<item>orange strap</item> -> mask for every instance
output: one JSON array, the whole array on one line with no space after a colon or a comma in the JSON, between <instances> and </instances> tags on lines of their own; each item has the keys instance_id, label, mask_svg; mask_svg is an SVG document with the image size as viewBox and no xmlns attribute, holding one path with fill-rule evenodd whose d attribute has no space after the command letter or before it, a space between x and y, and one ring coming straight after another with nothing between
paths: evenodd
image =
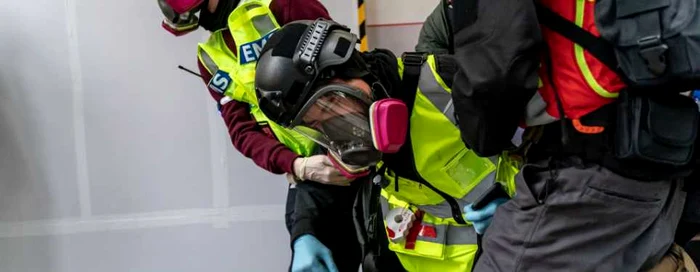
<instances>
[{"instance_id":1,"label":"orange strap","mask_svg":"<svg viewBox=\"0 0 700 272\"><path fill-rule=\"evenodd\" d=\"M605 129L604 127L600 126L587 126L581 123L579 119L573 119L572 122L575 129L579 132L586 134L597 134L602 133Z\"/></svg>"}]
</instances>

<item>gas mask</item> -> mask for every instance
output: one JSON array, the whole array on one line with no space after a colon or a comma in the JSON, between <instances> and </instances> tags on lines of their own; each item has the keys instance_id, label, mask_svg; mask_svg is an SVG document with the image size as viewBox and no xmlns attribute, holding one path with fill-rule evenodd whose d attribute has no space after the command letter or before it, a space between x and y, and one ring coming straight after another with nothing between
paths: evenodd
<instances>
[{"instance_id":1,"label":"gas mask","mask_svg":"<svg viewBox=\"0 0 700 272\"><path fill-rule=\"evenodd\" d=\"M380 161L382 153L396 153L403 144L406 137L408 122L408 114L406 105L398 99L384 99L375 102L363 91L345 84L332 83L318 89L310 99L305 104L292 122L292 126L294 130L311 139L328 150L328 156L336 167L348 178L355 178L367 175L370 167L374 166Z\"/></svg>"},{"instance_id":2,"label":"gas mask","mask_svg":"<svg viewBox=\"0 0 700 272\"><path fill-rule=\"evenodd\" d=\"M175 36L182 36L195 30L200 26L209 31L215 31L219 29L226 28L229 14L236 8L240 0L221 0L218 4L215 12L211 12L207 9L208 1L204 0L158 0L159 7L165 17L162 23L162 27ZM199 17L196 15L199 11Z\"/></svg>"}]
</instances>

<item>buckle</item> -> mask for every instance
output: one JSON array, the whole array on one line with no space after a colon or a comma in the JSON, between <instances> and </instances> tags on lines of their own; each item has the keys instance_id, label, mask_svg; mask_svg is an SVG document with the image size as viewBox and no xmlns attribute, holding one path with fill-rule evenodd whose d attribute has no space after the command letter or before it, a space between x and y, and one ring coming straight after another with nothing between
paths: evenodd
<instances>
[{"instance_id":1,"label":"buckle","mask_svg":"<svg viewBox=\"0 0 700 272\"><path fill-rule=\"evenodd\" d=\"M402 59L404 66L420 66L427 61L428 53L412 52L404 52L402 55Z\"/></svg>"},{"instance_id":2,"label":"buckle","mask_svg":"<svg viewBox=\"0 0 700 272\"><path fill-rule=\"evenodd\" d=\"M660 75L664 73L667 67L665 53L668 49L667 45L661 42L661 39L659 35L649 36L639 39L637 43L638 43L640 49L639 52L640 56L644 59L648 69L656 75Z\"/></svg>"}]
</instances>

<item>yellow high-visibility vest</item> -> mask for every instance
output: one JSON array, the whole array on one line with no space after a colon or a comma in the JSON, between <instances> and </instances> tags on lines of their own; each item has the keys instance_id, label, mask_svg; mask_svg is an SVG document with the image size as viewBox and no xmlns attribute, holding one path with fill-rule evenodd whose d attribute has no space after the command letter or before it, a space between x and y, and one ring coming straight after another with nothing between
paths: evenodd
<instances>
[{"instance_id":1,"label":"yellow high-visibility vest","mask_svg":"<svg viewBox=\"0 0 700 272\"><path fill-rule=\"evenodd\" d=\"M437 189L450 195L463 207L480 196L495 182L501 183L511 196L515 191L514 177L518 170L518 162L505 155L488 158L480 157L466 147L462 141L452 113L451 90L444 82L437 72L434 56L430 55L422 66L417 92L410 119L410 134L415 166L419 175ZM453 219L451 207L444 198L429 188L417 182L401 177L396 178L389 168L384 174L389 183L382 191L380 201L383 214L387 215L389 210L396 208L406 208L415 211L419 209L424 212L421 222L429 231L420 231L413 247L407 247L405 239L398 243L389 240L389 248L396 253L404 268L409 271L471 271L477 249L477 234L470 224L459 224ZM403 64L399 61L399 74L402 74ZM395 182L399 182L397 191Z\"/></svg>"}]
</instances>

